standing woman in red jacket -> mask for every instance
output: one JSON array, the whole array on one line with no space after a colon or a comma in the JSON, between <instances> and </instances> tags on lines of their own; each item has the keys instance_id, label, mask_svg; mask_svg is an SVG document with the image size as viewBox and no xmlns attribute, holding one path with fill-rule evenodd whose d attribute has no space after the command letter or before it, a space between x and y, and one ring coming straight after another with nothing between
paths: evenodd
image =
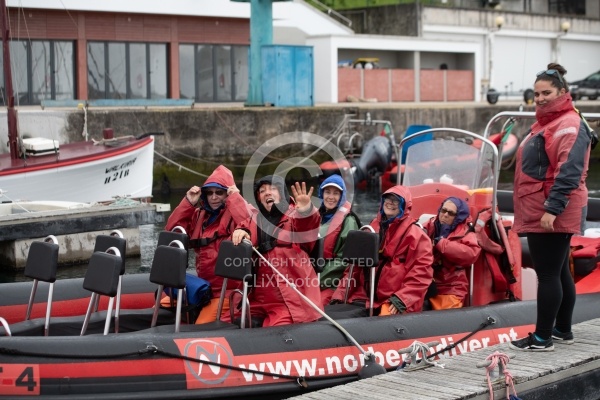
<instances>
[{"instance_id":1,"label":"standing woman in red jacket","mask_svg":"<svg viewBox=\"0 0 600 400\"><path fill-rule=\"evenodd\" d=\"M213 297L210 303L203 307L196 321L197 324L215 321L217 317L217 308L223 282L223 278L215 275L214 271L218 254L219 247L222 241L229 238L236 226L250 216L253 208L244 200L235 184L232 172L220 164L207 179L202 187L194 186L190 188L178 206L174 209L167 222L165 230L171 230L176 226L184 227L190 238L190 247L194 249L196 257L196 271L198 276L210 282ZM222 315L229 315L228 294L223 306ZM229 282L229 289L234 289L233 282Z\"/></svg>"},{"instance_id":2,"label":"standing woman in red jacket","mask_svg":"<svg viewBox=\"0 0 600 400\"><path fill-rule=\"evenodd\" d=\"M534 87L534 98L536 106L536 121L518 149L513 194L515 217L513 229L526 236L531 256L538 278L537 305L537 319L535 332L522 339L510 342L510 347L516 350L531 351L550 351L554 349L553 340L567 344L573 343L573 335L571 331L572 316L576 298L575 286L569 267L570 238L574 234L580 234L585 219L588 194L585 182L587 176L591 137L585 123L575 110L565 77L566 71L561 65L550 63L547 70L538 72Z\"/></svg>"},{"instance_id":3,"label":"standing woman in red jacket","mask_svg":"<svg viewBox=\"0 0 600 400\"><path fill-rule=\"evenodd\" d=\"M471 228L470 210L466 202L456 197L449 197L441 203L437 217L432 217L424 226L433 243L433 250L434 260L433 264L434 276L434 281L437 293L428 299L432 309L436 310L462 307L469 291L469 282L466 269L476 261L480 254L481 250L474 232Z\"/></svg>"}]
</instances>

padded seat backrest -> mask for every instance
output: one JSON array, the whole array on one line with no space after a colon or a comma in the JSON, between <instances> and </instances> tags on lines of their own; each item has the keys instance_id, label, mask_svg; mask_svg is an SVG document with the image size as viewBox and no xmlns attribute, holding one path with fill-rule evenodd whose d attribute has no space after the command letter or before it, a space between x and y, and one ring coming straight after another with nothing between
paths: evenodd
<instances>
[{"instance_id":1,"label":"padded seat backrest","mask_svg":"<svg viewBox=\"0 0 600 400\"><path fill-rule=\"evenodd\" d=\"M316 242L310 255L310 260L315 272L319 273L323 271L325 263L324 254L324 237L319 237Z\"/></svg>"},{"instance_id":2,"label":"padded seat backrest","mask_svg":"<svg viewBox=\"0 0 600 400\"><path fill-rule=\"evenodd\" d=\"M171 242L175 240L179 240L183 245L185 250L189 250L189 236L185 233L178 232L174 231L161 231L158 237L157 246L162 246L160 245L168 246Z\"/></svg>"},{"instance_id":3,"label":"padded seat backrest","mask_svg":"<svg viewBox=\"0 0 600 400\"><path fill-rule=\"evenodd\" d=\"M188 254L186 250L178 247L161 245L156 248L149 278L150 282L168 287L180 289L184 288L186 284L186 273Z\"/></svg>"},{"instance_id":4,"label":"padded seat backrest","mask_svg":"<svg viewBox=\"0 0 600 400\"><path fill-rule=\"evenodd\" d=\"M215 274L225 278L249 282L252 280L252 245L245 241L236 246L229 240L224 240L220 246L215 269Z\"/></svg>"},{"instance_id":5,"label":"padded seat backrest","mask_svg":"<svg viewBox=\"0 0 600 400\"><path fill-rule=\"evenodd\" d=\"M379 251L379 236L377 233L359 230L349 231L345 243L342 257L344 261L359 267L374 267L378 265L379 261L378 257Z\"/></svg>"},{"instance_id":6,"label":"padded seat backrest","mask_svg":"<svg viewBox=\"0 0 600 400\"><path fill-rule=\"evenodd\" d=\"M28 255L24 272L24 276L34 279L50 283L56 282L56 274L58 262L59 246L58 244L47 242L36 241L31 244Z\"/></svg>"},{"instance_id":7,"label":"padded seat backrest","mask_svg":"<svg viewBox=\"0 0 600 400\"><path fill-rule=\"evenodd\" d=\"M95 293L112 297L116 296L122 262L121 257L113 254L97 252L92 254L83 282L83 288Z\"/></svg>"},{"instance_id":8,"label":"padded seat backrest","mask_svg":"<svg viewBox=\"0 0 600 400\"><path fill-rule=\"evenodd\" d=\"M106 252L109 248L114 247L118 249L121 255L121 262L120 275L123 275L125 272L125 261L126 255L127 243L126 239L118 236L108 235L97 235L95 244L93 252Z\"/></svg>"}]
</instances>

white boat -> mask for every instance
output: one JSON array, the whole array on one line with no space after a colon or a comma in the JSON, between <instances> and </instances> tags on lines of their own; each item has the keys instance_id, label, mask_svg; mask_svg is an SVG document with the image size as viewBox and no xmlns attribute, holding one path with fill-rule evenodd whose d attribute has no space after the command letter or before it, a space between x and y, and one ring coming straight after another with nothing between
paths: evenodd
<instances>
[{"instance_id":1,"label":"white boat","mask_svg":"<svg viewBox=\"0 0 600 400\"><path fill-rule=\"evenodd\" d=\"M0 219L13 216L17 214L26 214L60 210L70 210L74 209L87 208L91 207L91 204L87 203L60 201L42 201L20 202L4 202L2 194L0 191Z\"/></svg>"},{"instance_id":2,"label":"white boat","mask_svg":"<svg viewBox=\"0 0 600 400\"><path fill-rule=\"evenodd\" d=\"M146 198L151 196L154 148L154 137L147 135L136 138L131 136L65 144L60 144L55 140L40 138L23 139L19 137L17 125L17 113L14 107L14 98L8 41L9 33L5 3L1 1L2 42L5 48L3 60L8 127L9 153L0 155L0 190L13 201L57 200L81 202L95 202L112 200L116 197Z\"/></svg>"},{"instance_id":3,"label":"white boat","mask_svg":"<svg viewBox=\"0 0 600 400\"><path fill-rule=\"evenodd\" d=\"M113 200L117 197L147 198L151 196L153 179L154 138L150 136L139 139L130 137L105 140L97 144L89 141L65 144L51 154L35 156L29 154L14 159L11 154L0 154L0 189L13 201L28 201L44 200L86 202L97 202Z\"/></svg>"}]
</instances>

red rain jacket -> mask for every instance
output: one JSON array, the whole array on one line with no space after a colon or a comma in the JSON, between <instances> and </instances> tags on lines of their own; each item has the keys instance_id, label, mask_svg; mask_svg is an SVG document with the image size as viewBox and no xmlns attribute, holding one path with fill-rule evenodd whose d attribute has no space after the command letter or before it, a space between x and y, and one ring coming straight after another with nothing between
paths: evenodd
<instances>
[{"instance_id":1,"label":"red rain jacket","mask_svg":"<svg viewBox=\"0 0 600 400\"><path fill-rule=\"evenodd\" d=\"M434 280L436 284L437 294L442 295L454 295L464 301L468 293L469 283L466 269L474 263L478 258L482 249L478 244L476 235L473 231L469 232L471 219L470 217L461 223L449 234L447 238L442 238L434 247L434 265L441 263L441 268L434 268ZM438 216L431 218L424 227L427 232L432 240L435 234L435 227L434 223Z\"/></svg>"},{"instance_id":2,"label":"red rain jacket","mask_svg":"<svg viewBox=\"0 0 600 400\"><path fill-rule=\"evenodd\" d=\"M383 304L389 302L389 298L394 294L406 305L406 312L417 312L422 310L425 294L432 281L433 273L431 266L433 262L432 247L431 241L425 232L409 214L412 207L412 198L408 189L397 184L385 192L383 196L390 193L395 194L405 199L405 206L404 215L391 222L380 245L379 264L377 274L373 308L379 307ZM365 276L368 272L359 267L354 267L352 280L348 300L349 302L366 300L369 308ZM341 282L331 300L344 300L349 269L347 269ZM382 216L380 212L370 225L379 233Z\"/></svg>"},{"instance_id":3,"label":"red rain jacket","mask_svg":"<svg viewBox=\"0 0 600 400\"><path fill-rule=\"evenodd\" d=\"M188 234L191 240L198 239L208 239L209 243L204 246L194 249L196 257L196 271L198 276L210 282L214 298L220 296L223 278L216 276L214 272L219 247L222 241L230 238L231 234L237 225L247 219L251 214L252 208L239 193L234 193L226 197L225 207L220 210L220 215L209 225L203 228L203 223L208 219L209 215L206 211L191 204L185 196L178 206L174 209L167 222L165 230L171 230L176 226L182 226ZM225 188L234 185L234 179L230 170L220 164L207 179L205 183L217 183ZM228 284L228 289L236 288L238 284L230 280Z\"/></svg>"},{"instance_id":4,"label":"red rain jacket","mask_svg":"<svg viewBox=\"0 0 600 400\"><path fill-rule=\"evenodd\" d=\"M583 209L587 204L588 192L584 182L587 176L590 148L590 139L583 122L573 107L571 97L568 93L557 98L536 111L536 122L532 125L530 133L523 140L517 151L517 159L515 171L513 200L515 213L513 229L518 233L548 232L541 227L540 220L544 213L548 212L557 216L554 222L554 232L579 234L581 229Z\"/></svg>"},{"instance_id":5,"label":"red rain jacket","mask_svg":"<svg viewBox=\"0 0 600 400\"><path fill-rule=\"evenodd\" d=\"M318 278L310 262L309 254L317 240L320 223L320 215L317 209L313 207L309 215L301 215L292 203L278 222L274 234L277 238L272 249L261 253L273 266L295 285L300 292L321 308L320 287ZM322 316L307 304L302 298L267 265L262 260L258 260L257 264L255 284L249 296L252 316L266 317L262 326L272 326L290 323L289 318L293 323L310 322L318 319ZM259 245L258 240L256 214L237 227L249 231L253 246Z\"/></svg>"}]
</instances>

